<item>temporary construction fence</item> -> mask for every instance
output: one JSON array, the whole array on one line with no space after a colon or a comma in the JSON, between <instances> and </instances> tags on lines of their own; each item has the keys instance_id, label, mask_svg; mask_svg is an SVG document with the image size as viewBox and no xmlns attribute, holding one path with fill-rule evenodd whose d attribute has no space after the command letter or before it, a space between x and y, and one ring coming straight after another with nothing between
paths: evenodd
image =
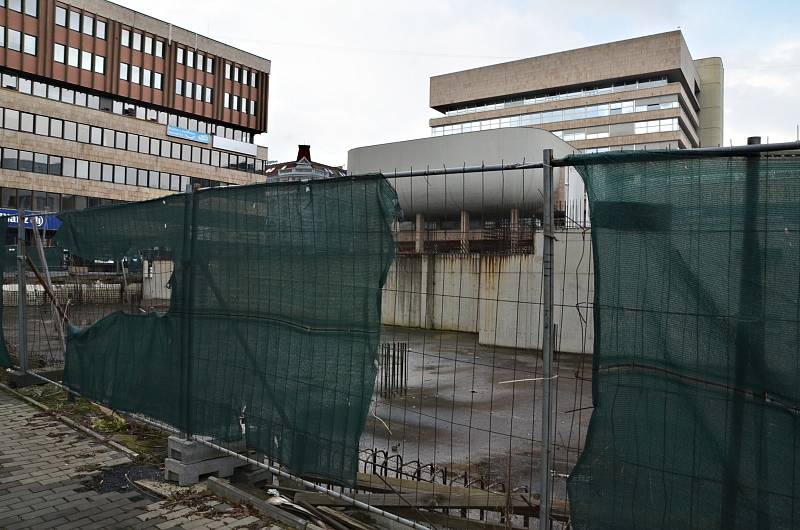
<instances>
[{"instance_id":1,"label":"temporary construction fence","mask_svg":"<svg viewBox=\"0 0 800 530\"><path fill-rule=\"evenodd\" d=\"M538 164L470 167L329 180L199 190L154 201L64 214L59 243L85 260L142 256L142 272L101 276L74 265L63 283L81 286L86 302L72 296L67 317L88 327L69 331L65 380L74 390L123 410L140 412L195 435L208 434L237 453L244 446L264 452L275 464L366 504L426 527L528 527L538 519L544 528L694 528L795 527L795 379L799 329L800 161L745 149L579 155ZM451 220L426 225L431 245L407 226L410 203L396 211L392 179L421 177L424 182L470 172L482 187L521 177L526 192L549 198L542 206L500 219L473 213L472 223L505 229L491 237ZM576 167L586 181L592 223L560 222L544 174L566 164ZM117 282L132 296L107 303L89 302L96 285ZM294 500L339 507L349 501L308 491ZM483 238L480 252L470 252L469 238ZM395 256L396 241L416 243Z\"/></svg>"}]
</instances>

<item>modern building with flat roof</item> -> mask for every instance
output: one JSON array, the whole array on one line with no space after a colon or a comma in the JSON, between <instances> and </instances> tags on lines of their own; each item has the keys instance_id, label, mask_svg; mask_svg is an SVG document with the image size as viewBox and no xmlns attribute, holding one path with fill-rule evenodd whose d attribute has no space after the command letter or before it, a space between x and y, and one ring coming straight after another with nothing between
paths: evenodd
<instances>
[{"instance_id":1,"label":"modern building with flat roof","mask_svg":"<svg viewBox=\"0 0 800 530\"><path fill-rule=\"evenodd\" d=\"M719 56L694 60L680 30L663 33L593 46L436 76L430 78L430 107L444 115L430 120L432 136L440 136L498 128L531 126L547 130L585 152L627 149L715 147L723 144L723 64Z\"/></svg>"},{"instance_id":2,"label":"modern building with flat roof","mask_svg":"<svg viewBox=\"0 0 800 530\"><path fill-rule=\"evenodd\" d=\"M148 199L183 190L189 184L212 186L262 181L268 150L254 145L254 136L267 130L270 61L105 0L76 0L70 3L53 0L0 0L0 214L19 206L36 211L58 211L117 202Z\"/></svg>"}]
</instances>

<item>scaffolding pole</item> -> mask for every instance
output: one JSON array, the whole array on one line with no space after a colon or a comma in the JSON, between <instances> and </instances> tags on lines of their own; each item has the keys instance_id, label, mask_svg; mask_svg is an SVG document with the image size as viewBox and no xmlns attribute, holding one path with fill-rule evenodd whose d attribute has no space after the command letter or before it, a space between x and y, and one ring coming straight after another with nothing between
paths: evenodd
<instances>
[{"instance_id":1,"label":"scaffolding pole","mask_svg":"<svg viewBox=\"0 0 800 530\"><path fill-rule=\"evenodd\" d=\"M540 512L540 530L550 530L550 518L549 513L551 501L550 475L551 459L551 399L553 344L553 295L554 291L553 268L553 217L554 201L552 164L553 156L552 149L543 149L543 253L542 257L543 299L543 322L542 345L543 369L543 392L541 410L542 434Z\"/></svg>"}]
</instances>

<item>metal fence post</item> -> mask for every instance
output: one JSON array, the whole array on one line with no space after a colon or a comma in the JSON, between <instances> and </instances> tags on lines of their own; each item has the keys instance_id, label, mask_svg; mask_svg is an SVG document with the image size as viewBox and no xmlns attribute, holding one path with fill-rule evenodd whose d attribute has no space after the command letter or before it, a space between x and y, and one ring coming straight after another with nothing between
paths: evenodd
<instances>
[{"instance_id":1,"label":"metal fence post","mask_svg":"<svg viewBox=\"0 0 800 530\"><path fill-rule=\"evenodd\" d=\"M551 453L551 394L553 347L553 294L554 290L553 273L553 211L554 203L552 162L553 156L552 149L543 149L543 253L542 257L543 295L543 323L542 344L543 366L543 389L541 413L542 429L541 476L541 486L539 516L541 530L550 530L550 516L549 512L551 499L550 481Z\"/></svg>"},{"instance_id":2,"label":"metal fence post","mask_svg":"<svg viewBox=\"0 0 800 530\"><path fill-rule=\"evenodd\" d=\"M193 292L194 288L195 258L194 254L197 226L196 212L198 205L198 197L197 192L191 185L187 185L186 192L184 216L184 239L182 252L183 258L182 300L183 306L183 340L181 355L182 372L181 376L183 383L180 388L181 392L179 398L181 410L179 414L186 439L190 439L193 433L192 425L192 387L191 382L192 374L193 323L192 308L194 299Z\"/></svg>"},{"instance_id":3,"label":"metal fence post","mask_svg":"<svg viewBox=\"0 0 800 530\"><path fill-rule=\"evenodd\" d=\"M17 263L18 297L17 303L18 309L18 355L21 368L23 372L27 372L30 368L30 361L28 357L27 346L27 326L26 317L27 297L25 272L25 218L23 205L19 204L17 214Z\"/></svg>"}]
</instances>

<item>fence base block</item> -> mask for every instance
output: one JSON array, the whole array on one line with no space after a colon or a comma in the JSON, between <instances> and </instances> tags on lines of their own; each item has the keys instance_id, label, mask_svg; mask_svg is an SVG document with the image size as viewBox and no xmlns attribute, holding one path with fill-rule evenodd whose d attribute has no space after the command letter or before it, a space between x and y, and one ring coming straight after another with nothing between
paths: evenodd
<instances>
[{"instance_id":1,"label":"fence base block","mask_svg":"<svg viewBox=\"0 0 800 530\"><path fill-rule=\"evenodd\" d=\"M187 486L199 483L202 476L213 475L220 477L227 477L232 476L236 468L247 464L243 461L231 456L224 456L198 462L187 464L181 462L170 458L165 458L165 479L171 481L177 481L180 486Z\"/></svg>"}]
</instances>

